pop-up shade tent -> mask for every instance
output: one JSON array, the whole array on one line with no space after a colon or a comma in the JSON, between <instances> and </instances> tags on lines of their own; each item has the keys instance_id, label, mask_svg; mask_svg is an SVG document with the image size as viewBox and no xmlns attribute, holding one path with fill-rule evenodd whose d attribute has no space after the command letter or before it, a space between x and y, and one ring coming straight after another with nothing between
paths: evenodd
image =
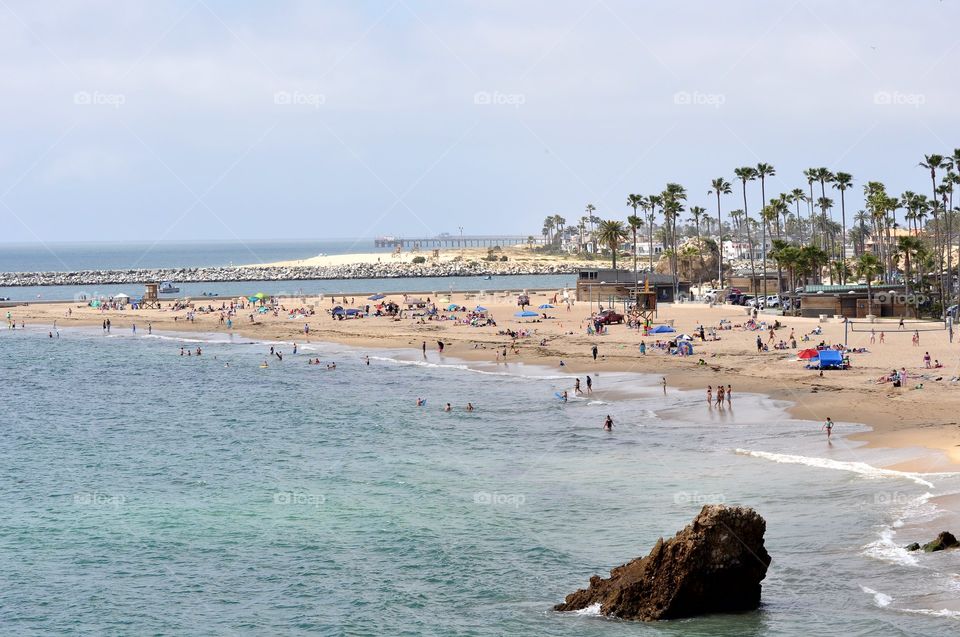
<instances>
[{"instance_id":1,"label":"pop-up shade tent","mask_svg":"<svg viewBox=\"0 0 960 637\"><path fill-rule=\"evenodd\" d=\"M663 333L672 333L676 331L674 328L667 325L659 325L654 327L650 331L650 333L658 334Z\"/></svg>"},{"instance_id":2,"label":"pop-up shade tent","mask_svg":"<svg viewBox=\"0 0 960 637\"><path fill-rule=\"evenodd\" d=\"M843 355L841 351L828 349L819 351L819 369L840 369L843 365Z\"/></svg>"}]
</instances>

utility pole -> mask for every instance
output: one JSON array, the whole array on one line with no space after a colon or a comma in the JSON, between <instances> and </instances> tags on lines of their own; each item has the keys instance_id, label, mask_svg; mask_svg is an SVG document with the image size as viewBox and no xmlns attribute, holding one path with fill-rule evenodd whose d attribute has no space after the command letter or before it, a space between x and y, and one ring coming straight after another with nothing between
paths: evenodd
<instances>
[{"instance_id":1,"label":"utility pole","mask_svg":"<svg viewBox=\"0 0 960 637\"><path fill-rule=\"evenodd\" d=\"M461 255L461 260L463 259L464 253L463 232L463 227L459 225L460 239Z\"/></svg>"}]
</instances>

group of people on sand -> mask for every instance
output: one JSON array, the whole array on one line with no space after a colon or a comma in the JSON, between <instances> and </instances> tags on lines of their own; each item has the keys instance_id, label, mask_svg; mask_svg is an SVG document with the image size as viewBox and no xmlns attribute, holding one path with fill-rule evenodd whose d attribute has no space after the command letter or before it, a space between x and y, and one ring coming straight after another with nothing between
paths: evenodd
<instances>
[{"instance_id":1,"label":"group of people on sand","mask_svg":"<svg viewBox=\"0 0 960 637\"><path fill-rule=\"evenodd\" d=\"M706 397L708 406L715 406L722 409L725 401L728 406L732 407L732 388L729 384L725 387L721 384L717 386L716 394L714 397L713 387L709 384L706 391Z\"/></svg>"}]
</instances>

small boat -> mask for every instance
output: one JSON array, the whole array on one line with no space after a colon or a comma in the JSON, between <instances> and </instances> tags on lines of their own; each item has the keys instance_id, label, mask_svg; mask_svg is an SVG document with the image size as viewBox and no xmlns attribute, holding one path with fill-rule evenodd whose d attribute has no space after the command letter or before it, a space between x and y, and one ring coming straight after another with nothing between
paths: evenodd
<instances>
[{"instance_id":1,"label":"small boat","mask_svg":"<svg viewBox=\"0 0 960 637\"><path fill-rule=\"evenodd\" d=\"M173 284L173 283L169 281L165 281L160 284L159 289L159 293L166 294L171 294L180 292L180 289Z\"/></svg>"}]
</instances>

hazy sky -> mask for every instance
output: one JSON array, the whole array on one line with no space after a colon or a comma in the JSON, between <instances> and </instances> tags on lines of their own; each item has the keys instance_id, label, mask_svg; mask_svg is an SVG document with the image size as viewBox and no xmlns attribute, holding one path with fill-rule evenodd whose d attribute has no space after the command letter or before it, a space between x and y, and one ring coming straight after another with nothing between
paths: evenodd
<instances>
[{"instance_id":1,"label":"hazy sky","mask_svg":"<svg viewBox=\"0 0 960 637\"><path fill-rule=\"evenodd\" d=\"M886 182L890 191L929 192L929 178L916 164L925 152L949 153L960 144L957 112L960 8L954 0L863 2L650 2L606 0L304 2L4 0L0 3L0 220L0 240L318 238L449 232L537 234L548 213L575 220L589 201L603 217L625 217L625 194L658 192L668 180L686 185L692 203L715 208L707 194L711 177L733 178L733 167L765 161L777 167L767 195L803 185L802 168L823 165L855 175L854 201L868 178ZM752 211L759 205L759 188L753 185ZM733 195L724 202L726 210L741 205Z\"/></svg>"}]
</instances>

